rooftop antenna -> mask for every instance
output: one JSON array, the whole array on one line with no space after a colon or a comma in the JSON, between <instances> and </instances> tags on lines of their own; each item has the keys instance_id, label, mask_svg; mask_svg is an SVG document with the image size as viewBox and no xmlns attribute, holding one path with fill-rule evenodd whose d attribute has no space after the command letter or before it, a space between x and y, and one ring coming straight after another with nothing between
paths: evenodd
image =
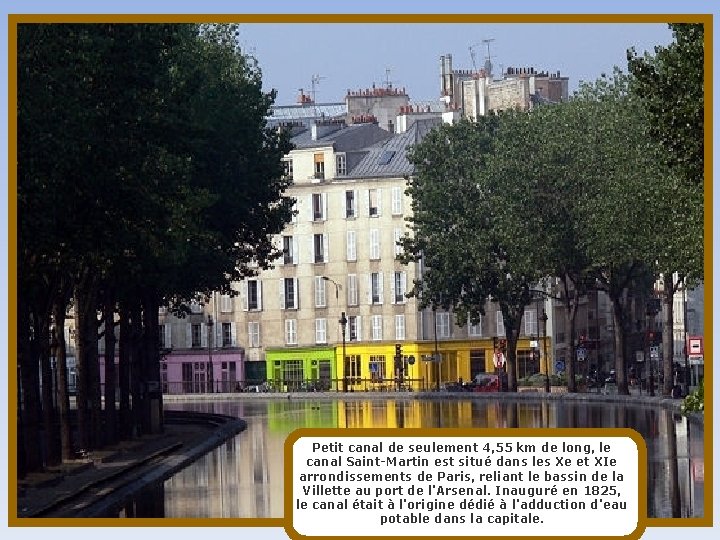
<instances>
[{"instance_id":1,"label":"rooftop antenna","mask_svg":"<svg viewBox=\"0 0 720 540\"><path fill-rule=\"evenodd\" d=\"M392 70L392 68L390 67L386 67L385 70L385 86L388 90L392 89L393 83L396 81L391 81L390 78L390 74Z\"/></svg>"},{"instance_id":2,"label":"rooftop antenna","mask_svg":"<svg viewBox=\"0 0 720 540\"><path fill-rule=\"evenodd\" d=\"M485 65L484 65L487 77L492 78L492 67L490 51L490 43L496 40L493 38L488 39L482 39L482 43L486 44L487 48L487 56L485 61Z\"/></svg>"},{"instance_id":3,"label":"rooftop antenna","mask_svg":"<svg viewBox=\"0 0 720 540\"><path fill-rule=\"evenodd\" d=\"M475 43L468 46L473 68L474 71L477 71L476 55L475 51L475 47L479 45L479 43Z\"/></svg>"},{"instance_id":4,"label":"rooftop antenna","mask_svg":"<svg viewBox=\"0 0 720 540\"><path fill-rule=\"evenodd\" d=\"M317 115L316 96L316 89L317 85L319 85L321 80L326 78L317 74L311 76L312 96L315 117Z\"/></svg>"}]
</instances>

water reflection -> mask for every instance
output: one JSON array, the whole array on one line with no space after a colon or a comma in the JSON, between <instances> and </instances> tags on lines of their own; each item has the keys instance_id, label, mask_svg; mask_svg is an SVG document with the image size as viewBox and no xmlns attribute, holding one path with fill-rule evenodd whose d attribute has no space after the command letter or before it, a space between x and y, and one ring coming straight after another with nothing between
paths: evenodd
<instances>
[{"instance_id":1,"label":"water reflection","mask_svg":"<svg viewBox=\"0 0 720 540\"><path fill-rule=\"evenodd\" d=\"M648 450L648 517L697 517L703 515L703 426L690 423L683 417L666 410L637 405L627 407L620 404L534 401L412 400L289 401L283 400L254 400L250 401L220 401L213 403L168 404L168 409L215 412L245 418L248 424L247 430L166 481L163 493L153 492L155 502L164 496L164 508L160 511L157 504L148 505L157 517L236 517L245 518L282 517L284 476L283 461L283 441L291 431L303 427L377 428L466 427L486 428L503 427L629 427L639 432L646 442ZM130 504L121 514L128 516L138 515Z\"/></svg>"}]
</instances>

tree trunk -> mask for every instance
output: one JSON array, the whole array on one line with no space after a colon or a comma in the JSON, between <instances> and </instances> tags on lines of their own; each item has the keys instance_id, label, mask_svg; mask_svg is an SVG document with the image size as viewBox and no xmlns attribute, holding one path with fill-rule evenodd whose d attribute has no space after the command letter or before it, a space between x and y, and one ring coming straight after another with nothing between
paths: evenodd
<instances>
[{"instance_id":1,"label":"tree trunk","mask_svg":"<svg viewBox=\"0 0 720 540\"><path fill-rule=\"evenodd\" d=\"M142 376L144 363L142 358L143 352L141 344L142 333L141 312L139 306L133 305L130 320L130 378L132 419L133 435L148 433L145 429L143 412L145 407L144 400L145 402L142 386L143 381Z\"/></svg>"},{"instance_id":2,"label":"tree trunk","mask_svg":"<svg viewBox=\"0 0 720 540\"><path fill-rule=\"evenodd\" d=\"M568 334L567 338L569 345L569 354L567 360L567 386L569 394L577 392L577 387L575 377L575 371L576 349L575 345L576 325L576 318L578 310L579 300L579 291L574 287L574 297L570 300L570 286L571 278L566 275L563 279L565 306L566 326L568 330Z\"/></svg>"},{"instance_id":3,"label":"tree trunk","mask_svg":"<svg viewBox=\"0 0 720 540\"><path fill-rule=\"evenodd\" d=\"M80 281L75 290L76 353L77 387L76 397L78 424L78 439L81 449L88 450L96 448L99 443L99 415L97 409L99 398L99 384L94 383L97 372L97 318L96 313L97 301L97 294L93 279L88 273Z\"/></svg>"},{"instance_id":4,"label":"tree trunk","mask_svg":"<svg viewBox=\"0 0 720 540\"><path fill-rule=\"evenodd\" d=\"M670 273L664 273L663 278L664 284L662 297L663 307L662 312L664 317L662 335L662 363L663 375L662 396L671 396L674 384L673 375L674 347L674 294L681 283L682 279L675 283Z\"/></svg>"},{"instance_id":5,"label":"tree trunk","mask_svg":"<svg viewBox=\"0 0 720 540\"><path fill-rule=\"evenodd\" d=\"M132 413L130 407L131 384L130 382L131 342L130 311L126 308L124 304L121 304L119 312L119 348L118 352L119 358L118 370L120 398L119 408L119 419L120 423L119 430L122 438L125 439L132 437L133 433L133 426Z\"/></svg>"},{"instance_id":6,"label":"tree trunk","mask_svg":"<svg viewBox=\"0 0 720 540\"><path fill-rule=\"evenodd\" d=\"M616 382L619 395L629 395L628 381L626 375L625 329L622 299L614 295L610 295L610 298L612 306L613 320L616 329L615 336L615 341L616 351L620 351L615 360Z\"/></svg>"},{"instance_id":7,"label":"tree trunk","mask_svg":"<svg viewBox=\"0 0 720 540\"><path fill-rule=\"evenodd\" d=\"M69 460L73 458L72 438L71 431L66 355L67 347L64 330L66 307L63 300L62 302L56 302L53 308L53 317L55 322L57 343L56 354L56 379L60 436L61 456L62 460Z\"/></svg>"},{"instance_id":8,"label":"tree trunk","mask_svg":"<svg viewBox=\"0 0 720 540\"><path fill-rule=\"evenodd\" d=\"M30 310L28 305L22 301L22 295L19 295L18 306L18 363L17 368L18 376L18 416L17 421L18 437L18 474L23 477L26 472L34 472L42 469L42 458L39 446L36 442L40 440L39 421L39 402L38 365L33 360L31 333L32 327Z\"/></svg>"},{"instance_id":9,"label":"tree trunk","mask_svg":"<svg viewBox=\"0 0 720 540\"><path fill-rule=\"evenodd\" d=\"M53 397L54 389L53 372L50 357L50 347L49 322L48 317L41 317L36 312L34 316L35 340L36 344L34 349L39 357L41 378L41 403L42 407L44 466L58 465L60 458L59 445L57 444L56 427L55 406Z\"/></svg>"},{"instance_id":10,"label":"tree trunk","mask_svg":"<svg viewBox=\"0 0 720 540\"><path fill-rule=\"evenodd\" d=\"M116 384L115 355L115 303L113 291L108 286L105 290L103 306L104 324L104 331L105 353L104 352L105 378L104 396L105 406L105 439L108 443L112 443L118 440L116 405L116 396L115 392Z\"/></svg>"},{"instance_id":11,"label":"tree trunk","mask_svg":"<svg viewBox=\"0 0 720 540\"><path fill-rule=\"evenodd\" d=\"M143 308L145 363L145 380L147 384L147 409L150 421L149 425L151 433L162 432L163 428L162 409L162 396L160 380L160 360L158 314L159 307L155 292L147 289L143 296Z\"/></svg>"}]
</instances>

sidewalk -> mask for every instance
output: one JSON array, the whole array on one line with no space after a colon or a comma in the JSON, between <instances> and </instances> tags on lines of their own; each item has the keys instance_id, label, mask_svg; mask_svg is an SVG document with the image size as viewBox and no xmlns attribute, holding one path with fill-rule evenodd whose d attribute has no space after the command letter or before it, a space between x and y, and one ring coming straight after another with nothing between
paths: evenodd
<instances>
[{"instance_id":1,"label":"sidewalk","mask_svg":"<svg viewBox=\"0 0 720 540\"><path fill-rule=\"evenodd\" d=\"M115 494L119 498L122 488L132 483L157 481L169 476L245 429L246 423L241 419L218 415L209 415L198 413L175 413L167 415L163 433L143 436L92 452L85 458L66 462L43 472L30 474L18 481L17 500L17 518L81 516L83 510L103 499L112 499ZM32 525L18 520L8 517L11 525Z\"/></svg>"}]
</instances>

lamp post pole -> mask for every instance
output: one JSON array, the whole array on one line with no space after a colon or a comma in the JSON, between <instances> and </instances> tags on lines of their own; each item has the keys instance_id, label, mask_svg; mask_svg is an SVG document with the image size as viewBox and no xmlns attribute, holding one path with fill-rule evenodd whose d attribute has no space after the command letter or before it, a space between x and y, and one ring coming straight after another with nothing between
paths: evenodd
<instances>
[{"instance_id":1,"label":"lamp post pole","mask_svg":"<svg viewBox=\"0 0 720 540\"><path fill-rule=\"evenodd\" d=\"M683 337L684 341L683 345L684 359L684 375L683 379L684 385L684 395L689 395L690 371L689 367L688 334L688 325L687 316L688 318L687 299L686 282L683 280Z\"/></svg>"},{"instance_id":2,"label":"lamp post pole","mask_svg":"<svg viewBox=\"0 0 720 540\"><path fill-rule=\"evenodd\" d=\"M345 311L341 311L341 316L338 322L341 326L342 344L342 354L343 376L343 391L347 392L347 377L345 372L346 352L346 328L348 322ZM341 287L339 284L332 279L326 276L321 276L324 281L327 281L333 284L335 288L336 298L336 302L339 308L339 291ZM336 381L336 392L339 392L339 371L336 357L335 369Z\"/></svg>"},{"instance_id":3,"label":"lamp post pole","mask_svg":"<svg viewBox=\"0 0 720 540\"><path fill-rule=\"evenodd\" d=\"M347 378L345 374L344 366L346 357L346 327L348 321L346 317L346 313L342 310L339 322L341 327L342 343L342 352L343 374L344 372L343 381L343 391L346 392L347 390ZM337 371L337 364L336 366L336 373ZM337 390L337 383L336 388Z\"/></svg>"},{"instance_id":4,"label":"lamp post pole","mask_svg":"<svg viewBox=\"0 0 720 540\"><path fill-rule=\"evenodd\" d=\"M546 335L547 329L546 327L548 318L546 313L543 308L541 320L543 324L543 356L545 360L545 387L546 393L550 393L550 389L549 368L550 368L549 359L547 355L546 340Z\"/></svg>"},{"instance_id":5,"label":"lamp post pole","mask_svg":"<svg viewBox=\"0 0 720 540\"><path fill-rule=\"evenodd\" d=\"M210 393L213 393L214 389L213 373L212 350L212 342L214 322L212 316L208 314L208 323L207 321L208 329L208 367L206 371L208 382L208 388Z\"/></svg>"},{"instance_id":6,"label":"lamp post pole","mask_svg":"<svg viewBox=\"0 0 720 540\"><path fill-rule=\"evenodd\" d=\"M437 316L436 309L433 305L434 338L434 345L435 347L434 358L437 368L436 391L440 392L440 385L441 367L440 369L441 358L438 349L437 323Z\"/></svg>"}]
</instances>

